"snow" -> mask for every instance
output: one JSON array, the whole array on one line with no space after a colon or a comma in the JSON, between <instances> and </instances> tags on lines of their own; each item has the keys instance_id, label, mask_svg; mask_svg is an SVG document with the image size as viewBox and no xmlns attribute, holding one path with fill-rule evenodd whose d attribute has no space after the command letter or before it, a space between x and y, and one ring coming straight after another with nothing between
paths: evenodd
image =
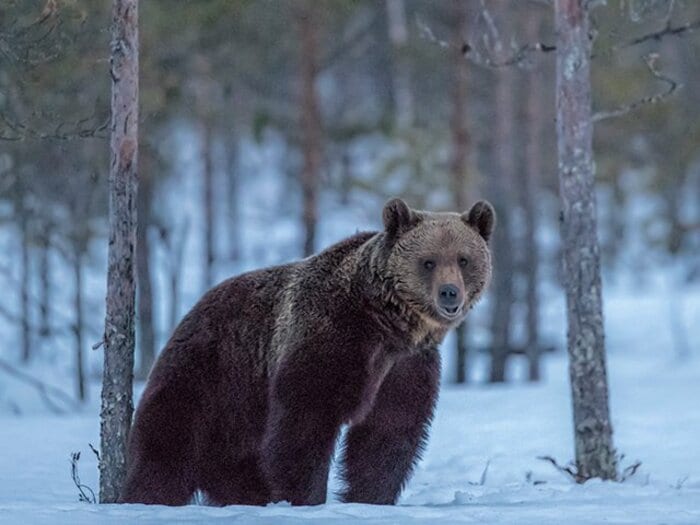
<instances>
[{"instance_id":1,"label":"snow","mask_svg":"<svg viewBox=\"0 0 700 525\"><path fill-rule=\"evenodd\" d=\"M613 420L617 450L625 454L622 467L641 461L641 469L624 483L592 481L579 486L537 456L550 455L565 464L572 456L571 419L565 358L559 355L547 359L545 383L462 387L444 385L428 448L396 507L338 503L332 493L340 486L335 476L331 481L329 503L316 507L297 508L282 504L259 507L214 508L194 505L178 508L136 505L94 505L78 502L78 493L70 478L70 452L81 450L79 472L84 484L97 489L97 465L87 443L99 444L98 410L95 403L80 413L67 416L46 415L4 416L0 420L0 520L2 524L177 523L238 521L246 523L357 523L516 523L531 524L634 523L700 524L700 411L696 410L700 392L700 361L696 358L680 363L662 355L643 356L632 363L628 354L612 353L609 363Z\"/></svg>"}]
</instances>

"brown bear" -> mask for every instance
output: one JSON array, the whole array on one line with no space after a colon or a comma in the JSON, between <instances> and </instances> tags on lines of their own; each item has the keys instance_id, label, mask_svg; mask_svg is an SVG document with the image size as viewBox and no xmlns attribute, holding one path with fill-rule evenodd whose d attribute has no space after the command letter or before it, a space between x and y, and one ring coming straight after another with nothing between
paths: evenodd
<instances>
[{"instance_id":1,"label":"brown bear","mask_svg":"<svg viewBox=\"0 0 700 525\"><path fill-rule=\"evenodd\" d=\"M491 260L487 243L495 221L491 204L481 201L465 214L413 211L400 199L391 199L383 209L384 231L359 233L301 261L247 273L225 281L206 293L180 323L152 369L129 438L127 475L121 496L121 502L175 505L187 504L198 489L214 505L245 504L259 505L285 500L295 505L311 505L325 502L330 463L341 426L349 425L342 451L343 501L394 504L424 447L438 394L440 367L438 346L449 329L458 325L491 281Z\"/></svg>"}]
</instances>

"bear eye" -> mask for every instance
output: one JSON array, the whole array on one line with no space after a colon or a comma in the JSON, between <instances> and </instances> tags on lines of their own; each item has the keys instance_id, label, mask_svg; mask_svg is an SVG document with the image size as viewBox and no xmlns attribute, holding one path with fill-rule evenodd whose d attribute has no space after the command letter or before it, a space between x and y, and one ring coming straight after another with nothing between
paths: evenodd
<instances>
[{"instance_id":1,"label":"bear eye","mask_svg":"<svg viewBox=\"0 0 700 525\"><path fill-rule=\"evenodd\" d=\"M423 265L426 270L433 270L435 267L435 262L432 260L428 260L424 261Z\"/></svg>"},{"instance_id":2,"label":"bear eye","mask_svg":"<svg viewBox=\"0 0 700 525\"><path fill-rule=\"evenodd\" d=\"M465 268L468 266L469 262L467 258L465 257L461 257L459 260L459 266L463 268Z\"/></svg>"}]
</instances>

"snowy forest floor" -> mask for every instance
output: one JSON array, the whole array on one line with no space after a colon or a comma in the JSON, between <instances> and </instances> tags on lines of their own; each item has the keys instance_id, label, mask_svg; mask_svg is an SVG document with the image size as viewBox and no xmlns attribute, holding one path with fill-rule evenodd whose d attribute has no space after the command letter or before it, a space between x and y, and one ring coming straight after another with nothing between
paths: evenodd
<instances>
[{"instance_id":1,"label":"snowy forest floor","mask_svg":"<svg viewBox=\"0 0 700 525\"><path fill-rule=\"evenodd\" d=\"M632 363L629 355L612 355L609 360L611 400L616 446L623 455L622 468L641 460L639 471L624 483L592 481L579 486L537 456L552 456L563 464L572 458L572 431L565 356L558 354L547 359L545 382L535 385L444 387L427 451L396 507L388 507L338 503L332 493L340 486L335 476L331 481L329 503L318 507L294 508L281 503L263 508L241 507L213 508L193 505L181 508L153 507L138 505L94 505L78 502L78 494L70 476L70 452L82 451L79 472L85 484L97 490L97 465L87 443L99 444L99 424L95 402L82 413L66 416L29 415L20 417L3 415L0 420L0 523L6 524L161 523L219 522L266 523L355 523L469 523L550 524L611 523L700 524L700 410L700 360L697 356L682 362L647 355Z\"/></svg>"}]
</instances>

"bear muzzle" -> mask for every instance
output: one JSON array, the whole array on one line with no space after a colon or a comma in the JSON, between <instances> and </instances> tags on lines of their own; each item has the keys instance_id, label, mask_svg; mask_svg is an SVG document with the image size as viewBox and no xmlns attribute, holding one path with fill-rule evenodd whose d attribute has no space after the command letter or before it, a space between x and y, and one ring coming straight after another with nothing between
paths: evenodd
<instances>
[{"instance_id":1,"label":"bear muzzle","mask_svg":"<svg viewBox=\"0 0 700 525\"><path fill-rule=\"evenodd\" d=\"M459 287L453 284L443 284L438 288L437 308L440 314L449 320L456 320L460 315L464 305L464 293Z\"/></svg>"}]
</instances>

